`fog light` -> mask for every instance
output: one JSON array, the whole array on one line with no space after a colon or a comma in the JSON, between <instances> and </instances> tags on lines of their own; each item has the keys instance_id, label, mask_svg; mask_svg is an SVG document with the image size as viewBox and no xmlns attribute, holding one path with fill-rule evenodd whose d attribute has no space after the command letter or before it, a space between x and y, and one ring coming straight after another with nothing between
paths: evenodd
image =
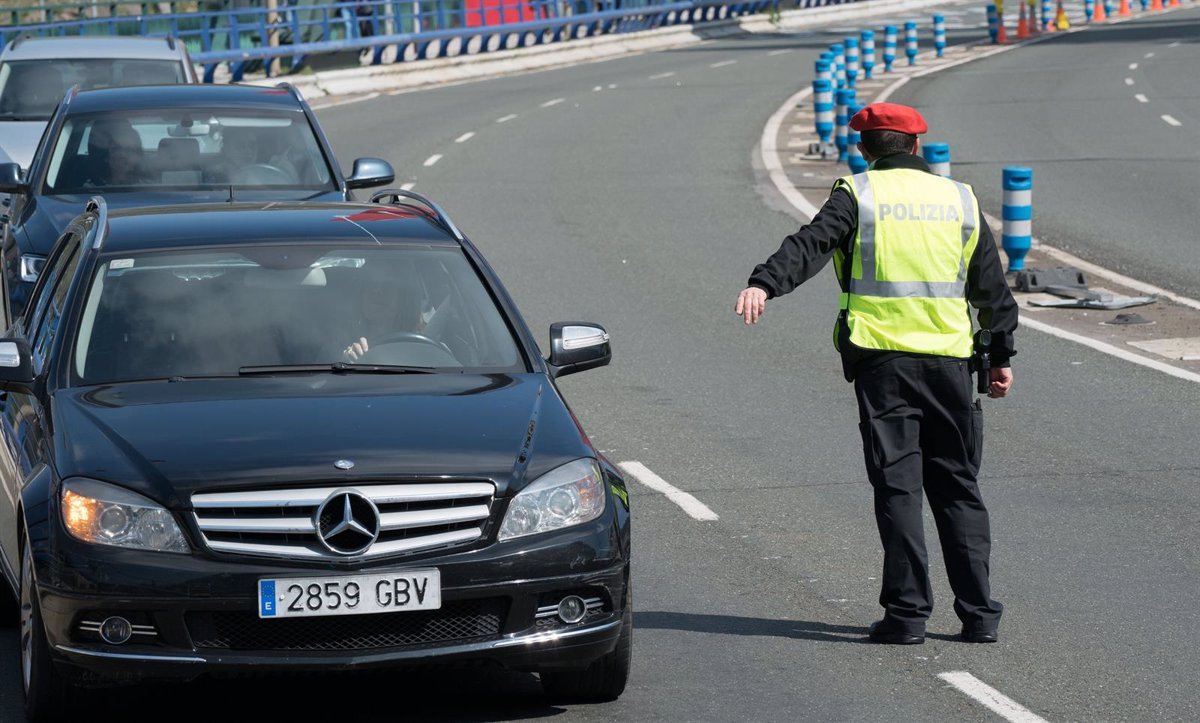
<instances>
[{"instance_id":1,"label":"fog light","mask_svg":"<svg viewBox=\"0 0 1200 723\"><path fill-rule=\"evenodd\" d=\"M587 605L583 599L574 595L565 597L559 604L557 614L561 621L568 624L573 624L580 621L585 617L587 610Z\"/></svg>"},{"instance_id":2,"label":"fog light","mask_svg":"<svg viewBox=\"0 0 1200 723\"><path fill-rule=\"evenodd\" d=\"M109 644L118 645L126 643L131 637L133 633L131 622L122 617L114 616L108 618L101 624L99 632L102 639Z\"/></svg>"}]
</instances>

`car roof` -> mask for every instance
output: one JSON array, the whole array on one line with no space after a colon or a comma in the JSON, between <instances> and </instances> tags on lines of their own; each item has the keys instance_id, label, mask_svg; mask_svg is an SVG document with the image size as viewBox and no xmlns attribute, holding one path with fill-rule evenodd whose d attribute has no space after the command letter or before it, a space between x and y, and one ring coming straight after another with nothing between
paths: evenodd
<instances>
[{"instance_id":1,"label":"car roof","mask_svg":"<svg viewBox=\"0 0 1200 723\"><path fill-rule=\"evenodd\" d=\"M176 85L118 87L81 91L70 101L69 114L118 110L140 110L166 108L206 108L227 106L298 111L302 109L302 102L290 88L246 85L202 84L174 84Z\"/></svg>"},{"instance_id":2,"label":"car roof","mask_svg":"<svg viewBox=\"0 0 1200 723\"><path fill-rule=\"evenodd\" d=\"M104 36L91 37L29 37L15 40L6 47L0 57L4 61L44 59L101 58L181 60L181 54L174 42L164 38L147 38Z\"/></svg>"},{"instance_id":3,"label":"car roof","mask_svg":"<svg viewBox=\"0 0 1200 723\"><path fill-rule=\"evenodd\" d=\"M276 202L226 203L112 210L107 216L108 230L101 249L106 254L235 245L289 245L315 242L353 245L380 244L460 245L433 212L419 205L395 205L351 203Z\"/></svg>"}]
</instances>

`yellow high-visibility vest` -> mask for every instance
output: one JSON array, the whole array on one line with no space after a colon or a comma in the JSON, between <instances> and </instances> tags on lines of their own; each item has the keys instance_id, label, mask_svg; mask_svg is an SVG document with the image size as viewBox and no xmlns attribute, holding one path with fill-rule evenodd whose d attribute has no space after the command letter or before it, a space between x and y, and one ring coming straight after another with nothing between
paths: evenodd
<instances>
[{"instance_id":1,"label":"yellow high-visibility vest","mask_svg":"<svg viewBox=\"0 0 1200 723\"><path fill-rule=\"evenodd\" d=\"M967 267L979 240L979 209L971 187L915 168L867 172L839 179L833 188L844 187L857 200L859 225L848 269L843 251L835 252L835 265L842 290L840 328L835 334L835 346L839 346L839 336L864 349L907 352L963 358L972 356L972 325L966 295Z\"/></svg>"}]
</instances>

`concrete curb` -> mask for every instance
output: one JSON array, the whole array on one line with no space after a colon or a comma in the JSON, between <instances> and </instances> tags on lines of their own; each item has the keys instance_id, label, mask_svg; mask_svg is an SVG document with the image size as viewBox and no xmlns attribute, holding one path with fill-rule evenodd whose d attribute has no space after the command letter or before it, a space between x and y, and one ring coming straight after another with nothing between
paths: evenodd
<instances>
[{"instance_id":1,"label":"concrete curb","mask_svg":"<svg viewBox=\"0 0 1200 723\"><path fill-rule=\"evenodd\" d=\"M283 79L292 83L309 98L402 90L604 60L633 54L685 46L711 39L745 33L772 33L946 4L944 0L865 0L857 3L787 11L783 12L778 25L771 23L764 14L695 25L682 25L639 32L618 34L522 49L504 50L480 54L320 72L309 76L289 76L248 80L248 84L273 85Z\"/></svg>"}]
</instances>

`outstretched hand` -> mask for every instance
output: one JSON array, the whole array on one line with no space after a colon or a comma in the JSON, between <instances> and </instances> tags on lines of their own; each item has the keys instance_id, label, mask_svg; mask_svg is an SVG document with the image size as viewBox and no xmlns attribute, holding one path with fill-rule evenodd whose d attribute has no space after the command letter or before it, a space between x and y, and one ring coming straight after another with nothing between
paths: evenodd
<instances>
[{"instance_id":1,"label":"outstretched hand","mask_svg":"<svg viewBox=\"0 0 1200 723\"><path fill-rule=\"evenodd\" d=\"M735 307L735 314L743 317L745 324L756 324L765 311L767 295L763 289L756 287L748 287L739 293Z\"/></svg>"}]
</instances>

